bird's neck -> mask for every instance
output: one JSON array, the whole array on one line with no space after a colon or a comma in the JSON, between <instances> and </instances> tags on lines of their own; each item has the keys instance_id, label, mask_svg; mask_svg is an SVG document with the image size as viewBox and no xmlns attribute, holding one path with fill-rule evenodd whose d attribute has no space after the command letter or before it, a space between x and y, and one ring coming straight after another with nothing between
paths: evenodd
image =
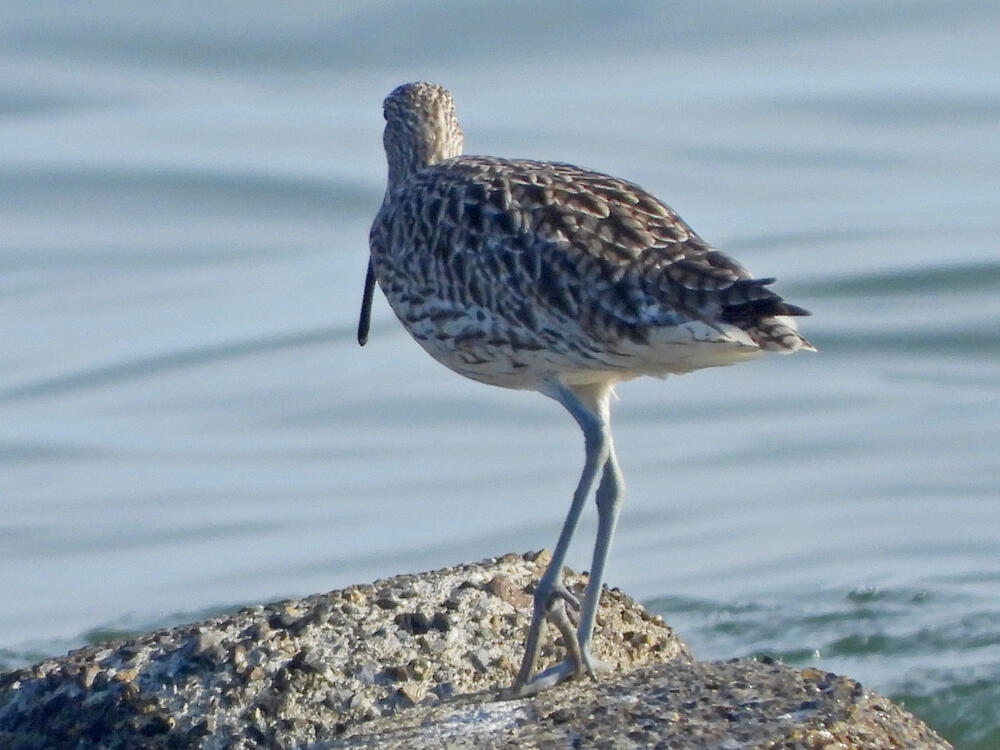
<instances>
[{"instance_id":1,"label":"bird's neck","mask_svg":"<svg viewBox=\"0 0 1000 750\"><path fill-rule=\"evenodd\" d=\"M455 122L454 131L447 129L435 129L420 133L418 137L413 137L401 148L391 148L387 142L388 171L388 190L390 191L404 182L415 173L433 164L462 155L463 141L461 132Z\"/></svg>"}]
</instances>

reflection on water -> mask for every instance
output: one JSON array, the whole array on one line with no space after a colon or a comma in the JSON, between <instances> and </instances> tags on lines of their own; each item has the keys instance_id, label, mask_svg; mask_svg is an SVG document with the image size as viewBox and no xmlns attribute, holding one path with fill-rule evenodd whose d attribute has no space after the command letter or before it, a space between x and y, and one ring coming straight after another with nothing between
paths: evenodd
<instances>
[{"instance_id":1,"label":"reflection on water","mask_svg":"<svg viewBox=\"0 0 1000 750\"><path fill-rule=\"evenodd\" d=\"M998 503L1000 256L997 252L1000 88L995 4L731 4L575 6L428 4L310 3L207 14L182 4L143 10L108 0L87 5L8 4L0 56L7 74L0 87L0 324L6 355L0 365L0 667L23 663L110 634L194 619L213 611L553 543L583 456L577 430L558 407L539 396L487 388L455 377L426 358L378 301L370 346L353 343L370 223L384 190L379 102L398 82L429 77L454 90L471 152L573 161L635 180L666 199L698 230L815 314L803 327L820 352L669 379L623 384L615 410L617 446L630 488L608 579L652 603L706 659L761 653L848 673L905 701L963 747L995 747L998 664ZM587 569L587 542L578 543L570 564Z\"/></svg>"}]
</instances>

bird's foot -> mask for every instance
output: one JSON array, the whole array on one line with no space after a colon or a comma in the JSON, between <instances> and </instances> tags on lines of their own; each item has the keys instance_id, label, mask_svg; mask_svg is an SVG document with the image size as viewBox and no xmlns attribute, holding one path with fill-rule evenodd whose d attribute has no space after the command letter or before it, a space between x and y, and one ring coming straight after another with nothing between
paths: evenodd
<instances>
[{"instance_id":1,"label":"bird's foot","mask_svg":"<svg viewBox=\"0 0 1000 750\"><path fill-rule=\"evenodd\" d=\"M560 605L564 603L575 611L579 612L581 606L578 598L560 581L550 584L543 578L539 582L534 595L534 616L548 614L558 616L556 610L560 609ZM566 612L563 607L563 615Z\"/></svg>"},{"instance_id":2,"label":"bird's foot","mask_svg":"<svg viewBox=\"0 0 1000 750\"><path fill-rule=\"evenodd\" d=\"M605 673L612 670L608 665L592 656L588 653L584 660L583 664L575 662L571 657L539 673L522 685L514 685L511 689L511 695L518 698L533 696L570 679L580 678L587 674L591 679L597 680L597 673Z\"/></svg>"},{"instance_id":3,"label":"bird's foot","mask_svg":"<svg viewBox=\"0 0 1000 750\"><path fill-rule=\"evenodd\" d=\"M521 697L536 694L570 678L587 675L595 679L597 671L607 671L605 665L591 656L588 644L580 644L576 630L566 611L566 604L579 611L580 605L578 599L560 582L551 585L543 578L536 590L533 615L526 642L525 652L519 671L511 688L511 695ZM563 641L569 653L566 660L533 676L546 622L552 623L561 633Z\"/></svg>"}]
</instances>

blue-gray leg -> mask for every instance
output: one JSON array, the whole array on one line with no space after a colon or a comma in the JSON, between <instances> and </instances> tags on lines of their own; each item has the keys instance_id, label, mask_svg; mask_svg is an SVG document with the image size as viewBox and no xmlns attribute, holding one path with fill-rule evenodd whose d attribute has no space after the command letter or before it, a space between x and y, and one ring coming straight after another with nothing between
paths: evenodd
<instances>
[{"instance_id":1,"label":"blue-gray leg","mask_svg":"<svg viewBox=\"0 0 1000 750\"><path fill-rule=\"evenodd\" d=\"M578 642L587 673L593 676L594 668L590 661L589 649L604 578L606 564L624 494L624 482L609 435L609 455L604 467L602 479L596 493L596 501L598 512L598 528L594 552L587 588L583 602L578 630Z\"/></svg>"},{"instance_id":2,"label":"blue-gray leg","mask_svg":"<svg viewBox=\"0 0 1000 750\"><path fill-rule=\"evenodd\" d=\"M602 585L603 573L621 499L622 480L613 451L609 422L609 400L611 389L608 385L586 388L570 388L558 382L550 382L540 391L560 402L576 420L584 434L586 456L583 470L551 561L536 587L532 620L520 669L512 687L513 693L521 695L535 693L576 674L594 674L594 665L589 653L589 646ZM575 638L564 605L581 606L562 584L562 573L568 548L586 500L601 468L604 472L597 493L599 524L593 567L582 607L580 623ZM570 651L567 660L532 679L546 621L552 621L561 631Z\"/></svg>"}]
</instances>

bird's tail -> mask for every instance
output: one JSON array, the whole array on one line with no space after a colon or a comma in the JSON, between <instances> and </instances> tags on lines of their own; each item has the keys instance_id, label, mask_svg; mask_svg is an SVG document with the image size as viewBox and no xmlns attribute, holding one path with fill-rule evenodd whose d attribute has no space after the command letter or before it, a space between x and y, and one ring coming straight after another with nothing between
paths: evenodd
<instances>
[{"instance_id":1,"label":"bird's tail","mask_svg":"<svg viewBox=\"0 0 1000 750\"><path fill-rule=\"evenodd\" d=\"M815 347L799 334L795 317L810 316L810 312L800 307L787 303L781 296L766 287L775 280L770 278L741 281L734 285L740 287L738 294L743 299L735 300L724 306L723 320L742 328L763 351L789 354L800 350L816 351Z\"/></svg>"},{"instance_id":2,"label":"bird's tail","mask_svg":"<svg viewBox=\"0 0 1000 750\"><path fill-rule=\"evenodd\" d=\"M752 339L762 350L784 354L789 354L800 350L811 351L817 351L816 347L799 334L796 322L789 316L780 315L758 319L752 327L745 329Z\"/></svg>"}]
</instances>

